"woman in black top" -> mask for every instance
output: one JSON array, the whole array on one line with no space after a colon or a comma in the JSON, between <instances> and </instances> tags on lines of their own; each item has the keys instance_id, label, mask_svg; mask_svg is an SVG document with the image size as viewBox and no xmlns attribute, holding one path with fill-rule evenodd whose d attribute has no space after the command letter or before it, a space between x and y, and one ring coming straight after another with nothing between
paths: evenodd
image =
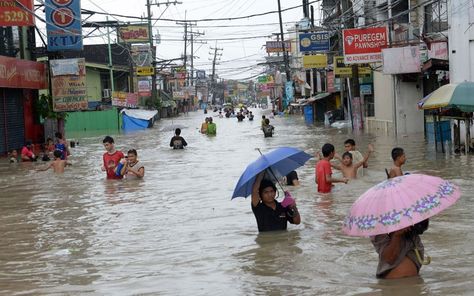
<instances>
[{"instance_id":1,"label":"woman in black top","mask_svg":"<svg viewBox=\"0 0 474 296\"><path fill-rule=\"evenodd\" d=\"M257 221L259 232L278 230L287 230L287 222L294 224L300 224L301 219L295 203L285 208L275 199L277 190L275 185L271 180L263 180L264 172L261 172L257 177L253 185L252 194L252 199L251 203L253 212Z\"/></svg>"}]
</instances>

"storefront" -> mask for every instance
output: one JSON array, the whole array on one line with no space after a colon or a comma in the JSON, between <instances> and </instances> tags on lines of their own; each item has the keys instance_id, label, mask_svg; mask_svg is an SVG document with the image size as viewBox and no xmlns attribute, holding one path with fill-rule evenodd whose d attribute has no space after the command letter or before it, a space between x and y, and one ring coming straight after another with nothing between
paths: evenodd
<instances>
[{"instance_id":1,"label":"storefront","mask_svg":"<svg viewBox=\"0 0 474 296\"><path fill-rule=\"evenodd\" d=\"M34 101L37 96L37 90L47 88L46 71L46 66L41 63L0 56L0 154L4 154L12 149L20 149L24 144L26 139L36 142L42 142L42 126L34 121Z\"/></svg>"}]
</instances>

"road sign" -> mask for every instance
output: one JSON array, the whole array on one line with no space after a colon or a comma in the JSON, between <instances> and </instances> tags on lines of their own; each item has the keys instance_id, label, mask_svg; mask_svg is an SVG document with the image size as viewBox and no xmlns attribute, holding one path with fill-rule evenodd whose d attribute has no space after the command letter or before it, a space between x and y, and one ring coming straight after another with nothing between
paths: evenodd
<instances>
[{"instance_id":1,"label":"road sign","mask_svg":"<svg viewBox=\"0 0 474 296\"><path fill-rule=\"evenodd\" d=\"M152 67L138 67L137 66L136 71L137 76L150 76L154 74L154 68Z\"/></svg>"}]
</instances>

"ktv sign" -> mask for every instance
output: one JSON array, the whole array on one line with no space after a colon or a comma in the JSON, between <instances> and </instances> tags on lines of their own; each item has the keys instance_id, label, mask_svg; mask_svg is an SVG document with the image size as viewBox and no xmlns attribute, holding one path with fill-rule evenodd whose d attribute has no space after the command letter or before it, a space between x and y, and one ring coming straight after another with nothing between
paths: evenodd
<instances>
[{"instance_id":1,"label":"ktv sign","mask_svg":"<svg viewBox=\"0 0 474 296\"><path fill-rule=\"evenodd\" d=\"M47 25L46 24L48 44L47 47L48 51L73 50L79 51L83 49L82 36L81 15L80 0L45 0L45 9Z\"/></svg>"},{"instance_id":2,"label":"ktv sign","mask_svg":"<svg viewBox=\"0 0 474 296\"><path fill-rule=\"evenodd\" d=\"M347 64L355 64L381 62L382 60L382 49L388 47L388 32L387 27L374 27L376 28L354 29L349 29L343 30L344 63Z\"/></svg>"}]
</instances>

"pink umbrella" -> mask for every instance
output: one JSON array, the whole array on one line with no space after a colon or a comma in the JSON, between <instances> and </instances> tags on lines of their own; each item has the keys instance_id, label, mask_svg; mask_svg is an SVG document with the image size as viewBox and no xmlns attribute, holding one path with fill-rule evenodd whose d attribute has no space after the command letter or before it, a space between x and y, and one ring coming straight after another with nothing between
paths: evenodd
<instances>
[{"instance_id":1,"label":"pink umbrella","mask_svg":"<svg viewBox=\"0 0 474 296\"><path fill-rule=\"evenodd\" d=\"M413 225L435 215L455 203L460 198L460 191L458 187L452 183L437 177L419 174L411 174L387 180L378 184L371 188L358 198L351 208L349 213L344 222L343 231L347 234L353 236L371 236L393 232Z\"/></svg>"}]
</instances>

